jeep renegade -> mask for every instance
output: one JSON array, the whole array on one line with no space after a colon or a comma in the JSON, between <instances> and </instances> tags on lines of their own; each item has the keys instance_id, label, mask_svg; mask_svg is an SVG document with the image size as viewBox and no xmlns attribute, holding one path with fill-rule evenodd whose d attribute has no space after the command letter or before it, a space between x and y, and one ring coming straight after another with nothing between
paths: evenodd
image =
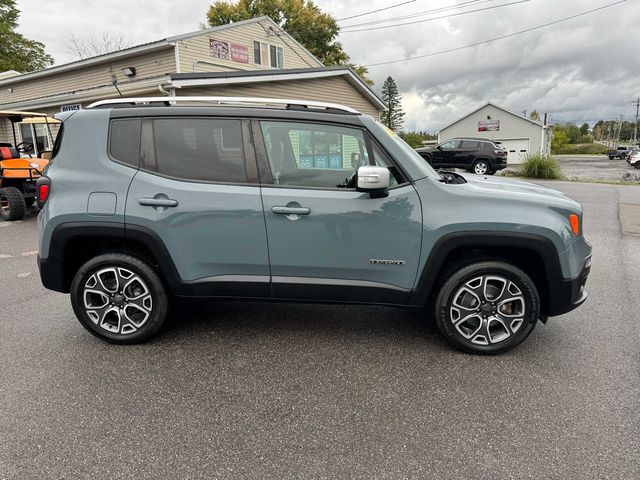
<instances>
[{"instance_id":1,"label":"jeep renegade","mask_svg":"<svg viewBox=\"0 0 640 480\"><path fill-rule=\"evenodd\" d=\"M63 124L50 162L38 184L39 202L44 206L38 218L40 275L45 288L70 294L73 309L82 325L91 333L112 343L135 343L151 338L164 325L174 297L200 297L253 300L377 304L428 309L444 337L458 348L470 353L489 354L504 352L523 342L539 321L568 312L586 301L585 285L591 262L591 247L582 234L582 206L561 193L534 184L485 176L435 172L413 149L371 117L339 105L270 99L166 97L101 101L84 110L62 115Z\"/></svg>"}]
</instances>

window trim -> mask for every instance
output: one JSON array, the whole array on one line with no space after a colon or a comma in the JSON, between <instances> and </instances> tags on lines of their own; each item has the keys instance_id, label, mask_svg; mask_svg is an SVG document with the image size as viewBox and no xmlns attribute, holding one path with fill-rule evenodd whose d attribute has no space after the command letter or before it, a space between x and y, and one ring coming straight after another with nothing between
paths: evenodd
<instances>
[{"instance_id":1,"label":"window trim","mask_svg":"<svg viewBox=\"0 0 640 480\"><path fill-rule=\"evenodd\" d=\"M258 168L254 149L251 140L250 121L244 117L204 115L191 116L187 115L163 115L161 116L150 116L142 118L141 139L141 156L139 170L157 176L180 182L217 185L229 185L259 187ZM159 172L157 168L157 160L155 150L155 130L153 126L153 121L162 119L213 120L228 120L239 121L241 125L242 146L244 159L243 163L247 182L232 182L216 180L190 179L182 177L178 177Z\"/></svg>"},{"instance_id":2,"label":"window trim","mask_svg":"<svg viewBox=\"0 0 640 480\"><path fill-rule=\"evenodd\" d=\"M285 62L284 46L279 45L261 41L262 40L253 40L253 54L254 60L253 65L259 65L271 69L286 69ZM262 48L263 44L267 46L268 58L266 59L266 63L262 63ZM275 58L276 62L276 67L272 66L272 62L271 47L275 48L276 52ZM278 49L282 50L282 65L277 67L278 59ZM260 52L260 62L256 62L256 58L255 54L256 50L256 44L258 44L258 52Z\"/></svg>"}]
</instances>

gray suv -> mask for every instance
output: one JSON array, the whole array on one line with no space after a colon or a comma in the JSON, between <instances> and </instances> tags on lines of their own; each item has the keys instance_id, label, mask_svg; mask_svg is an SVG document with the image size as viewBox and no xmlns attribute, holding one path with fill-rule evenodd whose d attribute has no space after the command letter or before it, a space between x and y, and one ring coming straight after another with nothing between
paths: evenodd
<instances>
[{"instance_id":1,"label":"gray suv","mask_svg":"<svg viewBox=\"0 0 640 480\"><path fill-rule=\"evenodd\" d=\"M43 207L39 217L39 271L45 288L70 294L74 312L87 331L112 343L137 343L156 335L169 315L172 301L179 297L388 305L428 309L445 339L466 352L486 354L505 352L522 342L539 322L574 309L586 300L585 283L590 269L591 247L582 235L582 207L559 192L528 183L482 176L435 172L415 151L373 118L338 105L266 99L240 99L164 97L157 99L123 99L99 102L84 110L65 115L51 161L38 183L38 200Z\"/></svg>"}]
</instances>

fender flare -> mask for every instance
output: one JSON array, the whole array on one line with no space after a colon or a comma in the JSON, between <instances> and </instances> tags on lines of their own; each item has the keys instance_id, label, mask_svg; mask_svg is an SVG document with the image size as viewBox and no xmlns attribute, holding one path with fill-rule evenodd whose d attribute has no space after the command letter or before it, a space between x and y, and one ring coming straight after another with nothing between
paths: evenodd
<instances>
[{"instance_id":1,"label":"fender flare","mask_svg":"<svg viewBox=\"0 0 640 480\"><path fill-rule=\"evenodd\" d=\"M89 241L95 241L106 238L122 242L126 246L133 242L144 245L148 249L152 256L151 260L155 263L167 284L172 288L176 288L181 284L179 274L161 238L151 230L140 226L127 226L123 223L115 222L66 222L55 227L50 238L49 255L46 259L38 258L41 279L45 287L51 290L68 293L70 285L70 274L64 270L69 259L65 257L68 243L79 238L85 238Z\"/></svg>"},{"instance_id":2,"label":"fender flare","mask_svg":"<svg viewBox=\"0 0 640 480\"><path fill-rule=\"evenodd\" d=\"M517 248L534 251L543 259L547 280L563 278L562 271L557 251L552 241L548 238L540 235L523 233L487 231L459 231L442 236L434 245L419 276L409 299L409 304L417 306L423 306L427 304L442 270L447 256L456 249L462 247L474 248L479 247Z\"/></svg>"}]
</instances>

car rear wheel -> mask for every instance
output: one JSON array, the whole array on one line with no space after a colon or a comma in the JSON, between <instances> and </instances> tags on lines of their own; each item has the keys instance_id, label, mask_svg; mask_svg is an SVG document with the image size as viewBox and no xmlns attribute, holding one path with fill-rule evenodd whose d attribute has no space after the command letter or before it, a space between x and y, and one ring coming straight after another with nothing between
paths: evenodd
<instances>
[{"instance_id":1,"label":"car rear wheel","mask_svg":"<svg viewBox=\"0 0 640 480\"><path fill-rule=\"evenodd\" d=\"M473 164L472 168L472 172L476 174L482 175L487 174L490 172L490 167L487 161L485 160L478 160Z\"/></svg>"},{"instance_id":2,"label":"car rear wheel","mask_svg":"<svg viewBox=\"0 0 640 480\"><path fill-rule=\"evenodd\" d=\"M92 334L111 343L124 344L139 343L149 339L157 333L166 320L168 308L167 294L159 276L147 263L133 256L121 253L111 253L98 256L85 263L74 276L71 287L71 301L75 314L83 326Z\"/></svg>"},{"instance_id":3,"label":"car rear wheel","mask_svg":"<svg viewBox=\"0 0 640 480\"><path fill-rule=\"evenodd\" d=\"M640 160L638 160L634 165L634 166L636 169L640 169Z\"/></svg>"},{"instance_id":4,"label":"car rear wheel","mask_svg":"<svg viewBox=\"0 0 640 480\"><path fill-rule=\"evenodd\" d=\"M614 156L609 155L609 159L612 160L614 159Z\"/></svg>"},{"instance_id":5,"label":"car rear wheel","mask_svg":"<svg viewBox=\"0 0 640 480\"><path fill-rule=\"evenodd\" d=\"M19 189L14 187L6 187L0 189L0 216L7 221L13 221L22 219L24 216L26 208L24 197Z\"/></svg>"},{"instance_id":6,"label":"car rear wheel","mask_svg":"<svg viewBox=\"0 0 640 480\"><path fill-rule=\"evenodd\" d=\"M440 331L449 342L457 348L466 352L476 354L499 354L512 349L524 341L534 328L540 316L540 305L538 292L532 280L519 268L502 261L483 261L457 268L443 283L437 297L435 308L436 323Z\"/></svg>"}]
</instances>

